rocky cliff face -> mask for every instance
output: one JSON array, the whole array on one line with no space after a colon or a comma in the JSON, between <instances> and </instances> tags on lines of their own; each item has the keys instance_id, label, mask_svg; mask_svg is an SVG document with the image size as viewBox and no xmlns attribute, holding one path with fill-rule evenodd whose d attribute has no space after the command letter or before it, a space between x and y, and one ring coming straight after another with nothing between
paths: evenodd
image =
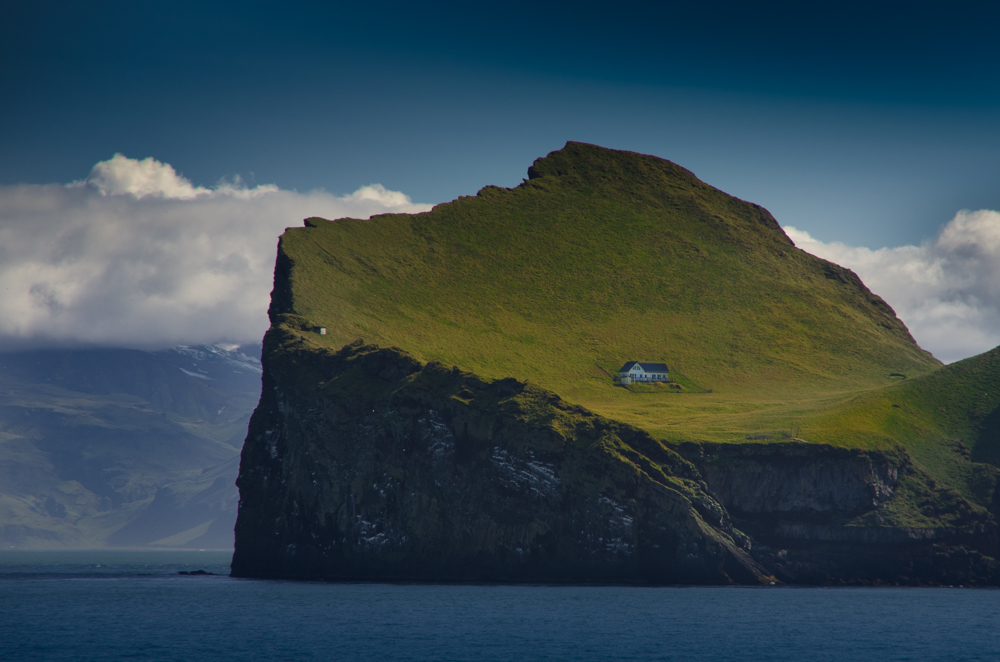
<instances>
[{"instance_id":1,"label":"rocky cliff face","mask_svg":"<svg viewBox=\"0 0 1000 662\"><path fill-rule=\"evenodd\" d=\"M684 444L671 449L643 432L563 402L557 395L512 379L489 381L437 362L422 364L401 351L356 343L337 352L309 347L301 334L280 323L266 338L264 391L244 446L239 483L241 498L232 573L237 576L319 578L352 580L503 581L648 583L757 583L775 580L796 583L996 584L994 517L944 489L936 497L904 453L856 450L795 441L776 444ZM930 489L924 500L955 511L949 526L910 528L893 522L903 492Z\"/></svg>"},{"instance_id":2,"label":"rocky cliff face","mask_svg":"<svg viewBox=\"0 0 1000 662\"><path fill-rule=\"evenodd\" d=\"M556 395L512 379L489 381L439 363L422 364L401 351L356 343L337 352L309 347L292 317L271 328L265 342L264 390L243 451L239 485L241 498L232 573L237 576L319 578L350 580L503 581L650 583L925 583L996 584L994 517L944 489L933 504L947 503L956 514L949 526L917 528L895 525L892 520L901 492L928 489L905 453L855 450L795 441L776 444L684 444L671 449L644 432L565 403Z\"/></svg>"},{"instance_id":3,"label":"rocky cliff face","mask_svg":"<svg viewBox=\"0 0 1000 662\"><path fill-rule=\"evenodd\" d=\"M828 517L852 517L877 508L892 497L901 474L907 471L910 462L905 455L835 447L798 441L781 443L713 444L684 444L677 450L695 464L713 492L739 517L786 516L806 517L812 520Z\"/></svg>"},{"instance_id":4,"label":"rocky cliff face","mask_svg":"<svg viewBox=\"0 0 1000 662\"><path fill-rule=\"evenodd\" d=\"M952 490L937 486L921 472L904 452L867 451L794 441L775 444L681 444L677 451L694 464L706 482L710 493L726 507L736 525L753 537L753 557L783 582L815 584L872 583L994 585L998 580L997 555L996 502L991 513L967 501ZM915 527L898 524L899 510L916 504L936 520L937 525Z\"/></svg>"},{"instance_id":5,"label":"rocky cliff face","mask_svg":"<svg viewBox=\"0 0 1000 662\"><path fill-rule=\"evenodd\" d=\"M749 554L749 540L733 527L724 509L708 492L692 464L644 433L563 403L557 396L512 379L488 382L436 362L423 365L398 350L355 345L336 353L305 350L295 334L273 329L266 340L264 390L244 447L239 485L241 496L233 569L235 576L308 577L354 580L509 581L655 583L757 583L771 580Z\"/></svg>"}]
</instances>

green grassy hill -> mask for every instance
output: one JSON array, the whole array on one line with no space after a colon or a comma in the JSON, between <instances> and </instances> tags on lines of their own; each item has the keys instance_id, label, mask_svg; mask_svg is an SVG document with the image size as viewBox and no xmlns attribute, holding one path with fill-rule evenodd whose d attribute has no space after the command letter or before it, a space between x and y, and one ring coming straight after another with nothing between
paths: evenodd
<instances>
[{"instance_id":1,"label":"green grassy hill","mask_svg":"<svg viewBox=\"0 0 1000 662\"><path fill-rule=\"evenodd\" d=\"M963 496L988 508L1000 494L994 494L1000 460L1000 347L984 354L960 361L919 377L900 380L888 387L868 390L855 394L836 406L814 412L800 419L801 435L811 441L846 446L885 449L902 446L932 480L955 489Z\"/></svg>"},{"instance_id":2,"label":"green grassy hill","mask_svg":"<svg viewBox=\"0 0 1000 662\"><path fill-rule=\"evenodd\" d=\"M280 550L302 544L324 558L325 552L290 527L285 539L268 533L284 511L297 523L298 504L313 499L312 454L371 449L379 458L359 491L386 474L405 482L414 459L388 460L386 453L427 442L418 422L442 414L441 430L464 443L501 451L517 437L473 406L475 391L528 381L524 391L545 394L536 437L581 441L550 408L624 427L620 443L638 458L632 476L642 483L649 458L679 454L752 542L753 559L782 581L810 583L996 584L999 580L997 534L1000 494L1000 350L945 367L917 345L895 313L850 271L797 249L766 210L706 185L677 165L654 157L573 143L535 162L524 183L510 190L490 187L422 214L335 220L310 219L281 237L263 362L265 395L253 418L241 470L241 489L264 506L243 511L249 546L256 540L282 541L272 556L299 561ZM341 365L379 352L422 369L451 374L452 387L418 398L407 391L416 377L386 361L366 364L364 379L344 373ZM614 377L625 360L668 363L674 382L621 387ZM326 490L337 495L367 470L336 470ZM389 507L376 489L371 516L390 532ZM302 528L348 511L336 503L303 519ZM409 497L444 498L435 489L405 489ZM304 479L301 494L283 486L292 473ZM565 494L579 494L579 481L569 481ZM322 534L333 540L355 524ZM393 395L373 393L373 383Z\"/></svg>"},{"instance_id":3,"label":"green grassy hill","mask_svg":"<svg viewBox=\"0 0 1000 662\"><path fill-rule=\"evenodd\" d=\"M278 294L273 314L295 311L288 323L297 327L326 326L328 335L308 334L312 342L335 349L359 338L374 344L400 347L421 360L437 359L490 378L512 376L527 380L604 415L636 425L665 440L736 441L794 431L820 413L848 403L859 393L895 384L894 373L916 376L940 368L940 363L918 347L891 309L851 272L796 249L767 210L714 189L679 166L659 158L571 142L565 148L536 161L523 184L513 189L491 187L417 215L385 215L366 220L307 220L306 227L285 232L277 266L290 274L291 290ZM664 361L676 371L684 388L623 389L612 382L614 371L626 360Z\"/></svg>"}]
</instances>

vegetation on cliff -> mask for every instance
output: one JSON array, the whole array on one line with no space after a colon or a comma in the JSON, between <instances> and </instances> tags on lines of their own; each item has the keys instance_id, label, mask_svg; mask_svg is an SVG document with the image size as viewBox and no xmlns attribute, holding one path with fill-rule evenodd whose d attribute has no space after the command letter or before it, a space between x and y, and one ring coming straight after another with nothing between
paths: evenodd
<instances>
[{"instance_id":1,"label":"vegetation on cliff","mask_svg":"<svg viewBox=\"0 0 1000 662\"><path fill-rule=\"evenodd\" d=\"M682 168L659 158L572 143L533 164L526 182L511 190L492 187L418 215L384 215L368 220L306 221L306 227L288 230L281 240L281 257L290 277L289 301L277 301L276 310L295 313L328 330L326 336L312 338L316 344L336 349L358 338L379 345L400 347L421 361L438 360L492 378L511 376L529 381L598 412L636 425L666 439L735 441L757 430L786 429L803 413L827 407L845 394L890 384L892 372L916 376L941 365L918 347L890 308L849 271L796 249L767 211L710 187ZM609 374L627 360L662 361L712 393L710 397L672 398L667 391L641 396L614 386Z\"/></svg>"},{"instance_id":2,"label":"vegetation on cliff","mask_svg":"<svg viewBox=\"0 0 1000 662\"><path fill-rule=\"evenodd\" d=\"M421 400L424 409L484 405L476 391L428 377L437 370L487 385L513 381L538 397L508 400L525 411L542 402L542 418L526 418L525 439L559 419L551 407L632 431L614 443L594 446L577 421L558 434L587 448L565 466L591 467L567 483L581 488L596 458L639 456L657 469L639 481L673 485L693 513L702 493L730 511L734 522L757 535L760 556L788 581L864 580L893 576L905 582L942 581L947 574L983 584L994 578L998 471L992 464L1000 453L1000 391L993 353L946 367L919 348L891 308L847 270L796 249L767 211L714 189L675 164L653 157L570 142L565 148L536 161L524 183L513 189L490 187L422 214L335 220L310 219L281 237L264 358L265 392L244 451L243 465L249 473L281 456L264 438L277 434L289 444L377 443L357 431L359 411ZM397 384L388 391L361 373L346 380L306 368L353 347L393 348L413 362L423 396L413 395L416 383ZM611 375L626 360L664 361L670 365L680 387L617 387ZM945 545L934 553L969 567L942 574L921 565L934 545ZM336 410L346 402L357 410L339 422L322 423L318 411ZM282 462L269 468L272 487L300 469ZM797 546L803 556L787 563L768 545ZM344 515L347 501L330 501L310 512ZM356 525L340 520L317 537L335 538ZM664 468L654 459L676 451L687 461ZM885 545L907 544L911 560L902 563ZM241 509L239 531L267 530L262 520L251 527ZM278 566L291 558L271 545L270 558ZM241 489L265 489L241 472ZM817 561L815 545L840 546ZM303 539L286 531L285 545L301 546ZM444 424L452 435L466 434L451 419ZM966 556L948 550L976 548ZM421 436L412 423L405 434ZM247 517L262 517L248 505Z\"/></svg>"}]
</instances>

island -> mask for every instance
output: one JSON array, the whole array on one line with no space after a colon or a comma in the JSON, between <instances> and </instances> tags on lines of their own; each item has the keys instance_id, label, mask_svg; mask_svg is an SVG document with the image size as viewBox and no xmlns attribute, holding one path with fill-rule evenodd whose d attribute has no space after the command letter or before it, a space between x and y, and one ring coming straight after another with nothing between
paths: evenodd
<instances>
[{"instance_id":1,"label":"island","mask_svg":"<svg viewBox=\"0 0 1000 662\"><path fill-rule=\"evenodd\" d=\"M665 159L574 142L534 162L522 184L510 189L491 186L421 214L330 220L312 218L280 237L263 359L263 389L242 450L233 576L363 581L508 582L657 584L816 584L995 585L1000 447L1000 353L996 350L946 366L920 348L891 308L848 270L797 249L766 209L723 193ZM623 364L668 358L670 382L615 383Z\"/></svg>"}]
</instances>

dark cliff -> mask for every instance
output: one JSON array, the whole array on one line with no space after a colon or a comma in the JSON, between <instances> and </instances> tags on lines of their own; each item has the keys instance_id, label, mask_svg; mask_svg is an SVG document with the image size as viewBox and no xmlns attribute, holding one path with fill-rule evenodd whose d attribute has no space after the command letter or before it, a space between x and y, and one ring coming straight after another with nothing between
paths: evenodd
<instances>
[{"instance_id":1,"label":"dark cliff","mask_svg":"<svg viewBox=\"0 0 1000 662\"><path fill-rule=\"evenodd\" d=\"M294 334L273 328L266 338L264 392L245 445L239 482L241 500L233 575L266 577L315 577L349 580L504 581L649 583L757 583L771 580L749 554L749 540L733 526L690 462L643 432L564 403L556 395L511 379L488 381L437 363L421 364L400 351L356 344L335 353L304 349Z\"/></svg>"},{"instance_id":2,"label":"dark cliff","mask_svg":"<svg viewBox=\"0 0 1000 662\"><path fill-rule=\"evenodd\" d=\"M996 519L998 507L995 475L987 479L994 501L987 509L933 480L901 450L891 452L869 451L793 441L777 444L683 444L677 449L703 475L710 493L726 507L734 523L752 539L752 556L782 582L812 584L996 585L1000 578L995 560L998 550ZM919 526L911 525L912 509L916 508L928 519Z\"/></svg>"},{"instance_id":3,"label":"dark cliff","mask_svg":"<svg viewBox=\"0 0 1000 662\"><path fill-rule=\"evenodd\" d=\"M779 444L685 444L672 448L641 431L567 403L554 394L513 379L491 381L436 362L422 364L399 350L355 343L335 352L312 347L284 323L270 330L265 342L264 394L251 422L238 481L241 498L232 573L237 576L371 580L614 583L877 583L990 585L997 582L995 516L924 476L904 452L865 451L792 441ZM938 527L907 527L895 521L898 509L919 500L953 515Z\"/></svg>"}]
</instances>

